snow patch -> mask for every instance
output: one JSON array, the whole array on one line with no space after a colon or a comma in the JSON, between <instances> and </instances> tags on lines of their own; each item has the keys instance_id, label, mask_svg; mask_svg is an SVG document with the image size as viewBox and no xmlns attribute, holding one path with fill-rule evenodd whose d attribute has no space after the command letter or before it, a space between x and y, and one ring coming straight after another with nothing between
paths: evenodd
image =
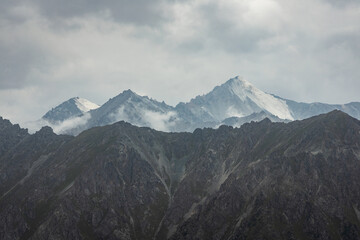
<instances>
[{"instance_id":1,"label":"snow patch","mask_svg":"<svg viewBox=\"0 0 360 240\"><path fill-rule=\"evenodd\" d=\"M89 111L92 110L99 108L99 105L96 104L86 99L82 98L79 98L79 97L75 99L75 103L76 105L79 109L81 111L84 113Z\"/></svg>"},{"instance_id":2,"label":"snow patch","mask_svg":"<svg viewBox=\"0 0 360 240\"><path fill-rule=\"evenodd\" d=\"M312 155L315 155L323 153L324 152L320 149L316 149L318 150L314 150L310 152Z\"/></svg>"}]
</instances>

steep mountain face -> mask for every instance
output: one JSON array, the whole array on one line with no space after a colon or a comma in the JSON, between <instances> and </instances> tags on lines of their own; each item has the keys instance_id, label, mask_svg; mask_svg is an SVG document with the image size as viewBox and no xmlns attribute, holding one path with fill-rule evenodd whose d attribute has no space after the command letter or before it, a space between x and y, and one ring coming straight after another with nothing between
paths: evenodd
<instances>
[{"instance_id":1,"label":"steep mountain face","mask_svg":"<svg viewBox=\"0 0 360 240\"><path fill-rule=\"evenodd\" d=\"M238 77L233 78L227 81L227 82L220 86L215 87L210 93L202 96L198 96L190 101L189 103L182 104L177 108L186 108L189 112L202 121L209 122L213 121L220 122L229 117L244 117L257 112L265 111L282 119L294 120L285 101L263 92L255 87L247 81Z\"/></svg>"},{"instance_id":2,"label":"steep mountain face","mask_svg":"<svg viewBox=\"0 0 360 240\"><path fill-rule=\"evenodd\" d=\"M5 196L6 192L14 190L26 180L32 173L38 167L47 159L47 155L58 149L58 147L66 141L72 138L71 136L59 136L53 133L52 129L49 127L44 127L39 131L32 135L29 135L26 130L21 129L17 126L15 126L17 132L12 132L2 139L3 143L12 142L11 147L10 147L0 155L0 167L1 171L0 186L0 196ZM17 138L18 142L14 143L11 139ZM2 130L0 135L4 135Z\"/></svg>"},{"instance_id":3,"label":"steep mountain face","mask_svg":"<svg viewBox=\"0 0 360 240\"><path fill-rule=\"evenodd\" d=\"M174 123L176 117L176 113L172 107L163 102L161 103L147 97L140 96L130 90L127 90L111 99L99 108L91 112L91 118L89 121L88 126L92 127L95 126L104 126L121 120L126 121L138 126L145 126L154 128L165 131Z\"/></svg>"},{"instance_id":4,"label":"steep mountain face","mask_svg":"<svg viewBox=\"0 0 360 240\"><path fill-rule=\"evenodd\" d=\"M198 129L192 133L165 133L146 128L141 128L122 122L85 131L76 137L57 136L47 127L33 135L24 134L18 144L6 149L0 156L0 176L11 176L13 171L10 162L18 162L23 169L10 180L2 180L0 192L0 239L207 239L360 239L360 122L338 110L333 112L301 121L286 123L273 123L266 119L258 123L245 124L240 128L222 126L218 129ZM18 133L14 131L9 138L13 140Z\"/></svg>"},{"instance_id":5,"label":"steep mountain face","mask_svg":"<svg viewBox=\"0 0 360 240\"><path fill-rule=\"evenodd\" d=\"M99 107L97 104L93 103L86 99L77 97L74 97L64 102L46 113L42 118L42 119L47 121L53 124L65 121L66 120L79 116L91 110L95 109Z\"/></svg>"}]
</instances>

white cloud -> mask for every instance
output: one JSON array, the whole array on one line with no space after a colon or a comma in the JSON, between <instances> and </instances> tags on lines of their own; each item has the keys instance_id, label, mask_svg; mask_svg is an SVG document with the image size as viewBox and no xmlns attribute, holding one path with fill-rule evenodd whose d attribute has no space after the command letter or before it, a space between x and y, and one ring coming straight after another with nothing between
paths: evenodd
<instances>
[{"instance_id":1,"label":"white cloud","mask_svg":"<svg viewBox=\"0 0 360 240\"><path fill-rule=\"evenodd\" d=\"M175 112L171 112L163 113L146 110L146 111L143 112L143 115L149 125L149 127L153 128L157 130L164 131L168 131L170 130L172 126L174 126L176 122L174 121L176 116L176 114Z\"/></svg>"},{"instance_id":2,"label":"white cloud","mask_svg":"<svg viewBox=\"0 0 360 240\"><path fill-rule=\"evenodd\" d=\"M109 116L112 122L122 121L131 122L131 124L139 126L145 126L161 131L171 131L171 127L175 126L177 120L177 116L176 112L171 111L167 112L161 112L153 111L139 107L139 106L135 107L136 111L128 112L130 108L126 109L122 105L117 111Z\"/></svg>"},{"instance_id":3,"label":"white cloud","mask_svg":"<svg viewBox=\"0 0 360 240\"><path fill-rule=\"evenodd\" d=\"M50 125L53 129L55 133L61 134L62 133L66 133L66 131L86 125L86 124L91 117L90 113L86 113L82 116L76 117L68 119L64 121L59 124Z\"/></svg>"},{"instance_id":4,"label":"white cloud","mask_svg":"<svg viewBox=\"0 0 360 240\"><path fill-rule=\"evenodd\" d=\"M51 127L56 134L68 134L68 131L74 129L83 127L88 121L91 117L90 113L85 113L83 116L75 117L66 120L58 123L51 123L44 119L40 119L36 121L31 121L25 122L21 124L21 127L29 129L29 133L34 133L39 130L44 126L48 126Z\"/></svg>"}]
</instances>

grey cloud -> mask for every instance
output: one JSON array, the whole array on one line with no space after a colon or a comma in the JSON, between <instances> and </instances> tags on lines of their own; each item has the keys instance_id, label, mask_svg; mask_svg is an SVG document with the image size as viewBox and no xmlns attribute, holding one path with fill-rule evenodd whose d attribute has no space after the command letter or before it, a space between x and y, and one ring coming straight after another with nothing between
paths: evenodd
<instances>
[{"instance_id":1,"label":"grey cloud","mask_svg":"<svg viewBox=\"0 0 360 240\"><path fill-rule=\"evenodd\" d=\"M161 6L162 0L149 1L147 0L105 0L101 1L95 0L67 0L60 3L56 0L34 0L38 7L41 13L50 19L59 19L77 17L82 17L82 16L98 14L106 10L115 21L138 24L149 25L153 25L158 23L163 20L164 16Z\"/></svg>"},{"instance_id":2,"label":"grey cloud","mask_svg":"<svg viewBox=\"0 0 360 240\"><path fill-rule=\"evenodd\" d=\"M180 43L178 47L182 50L184 49L190 52L203 50L205 48L212 48L217 50L221 49L227 52L227 53L236 55L241 54L253 53L258 51L258 43L262 40L270 38L277 34L263 28L254 28L245 24L247 23L236 22L236 24L231 20L225 17L223 12L219 10L218 2L214 1L215 2L210 2L203 5L198 8L198 13L204 21L204 28L197 35L192 38ZM238 12L239 16L240 16L246 12Z\"/></svg>"},{"instance_id":3,"label":"grey cloud","mask_svg":"<svg viewBox=\"0 0 360 240\"><path fill-rule=\"evenodd\" d=\"M333 6L340 7L344 7L348 6L352 4L357 4L360 2L357 0L324 0L324 1L329 3L333 5Z\"/></svg>"},{"instance_id":4,"label":"grey cloud","mask_svg":"<svg viewBox=\"0 0 360 240\"><path fill-rule=\"evenodd\" d=\"M254 53L258 52L259 41L270 38L275 35L271 33L261 29L252 29L246 28L239 30L224 27L220 32L220 35L216 34L213 36L217 43L216 45L221 47L231 54L247 54ZM213 29L212 33L215 33L217 29Z\"/></svg>"},{"instance_id":5,"label":"grey cloud","mask_svg":"<svg viewBox=\"0 0 360 240\"><path fill-rule=\"evenodd\" d=\"M272 34L264 29L256 29L248 27L246 24L236 23L241 26L237 28L233 22L221 16L218 11L217 3L213 3L210 5L204 6L201 10L204 18L208 20L208 24L209 28L207 33L212 39L216 41L216 45L222 47L227 51L234 54L245 53L256 51L257 45L259 41L268 37ZM240 12L239 15L244 14Z\"/></svg>"},{"instance_id":6,"label":"grey cloud","mask_svg":"<svg viewBox=\"0 0 360 240\"><path fill-rule=\"evenodd\" d=\"M27 7L37 11L40 15L48 20L51 27L58 31L65 30L76 30L82 27L74 23L69 21L73 18L94 17L105 17L114 22L138 25L156 27L162 24L167 19L168 15L164 6L166 0L155 0L151 1L145 0L105 0L101 1L95 0L65 0L60 2L55 0L20 0L16 1L8 0L0 0L0 18L5 19L8 24L20 24L28 20L27 16L23 16L13 12L14 9L21 7Z\"/></svg>"},{"instance_id":7,"label":"grey cloud","mask_svg":"<svg viewBox=\"0 0 360 240\"><path fill-rule=\"evenodd\" d=\"M0 61L0 89L22 88L29 84L34 84L34 80L30 81L28 77L32 70L32 69L36 68L40 69L42 68L46 68L47 64L47 55L39 49L32 45L28 45L21 43L14 43L10 45L5 45L0 43L0 50L1 54Z\"/></svg>"},{"instance_id":8,"label":"grey cloud","mask_svg":"<svg viewBox=\"0 0 360 240\"><path fill-rule=\"evenodd\" d=\"M6 20L6 22L0 23L3 25L13 23L20 23L25 21L26 20L24 17L16 15L12 13L11 12L12 9L17 6L20 2L9 0L1 0L0 3L1 4L0 11L0 20L2 19L3 21ZM1 25L0 26L1 28Z\"/></svg>"},{"instance_id":9,"label":"grey cloud","mask_svg":"<svg viewBox=\"0 0 360 240\"><path fill-rule=\"evenodd\" d=\"M360 55L360 32L357 32L353 33L343 33L337 34L327 38L322 46L326 48L331 48L339 46L341 46L344 48L349 50L355 56L360 59L359 57Z\"/></svg>"}]
</instances>

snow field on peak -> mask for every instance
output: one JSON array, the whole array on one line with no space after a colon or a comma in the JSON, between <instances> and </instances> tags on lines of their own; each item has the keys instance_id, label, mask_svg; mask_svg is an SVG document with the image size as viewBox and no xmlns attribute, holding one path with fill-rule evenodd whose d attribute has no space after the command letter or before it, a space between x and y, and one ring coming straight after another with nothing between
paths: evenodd
<instances>
[{"instance_id":1,"label":"snow field on peak","mask_svg":"<svg viewBox=\"0 0 360 240\"><path fill-rule=\"evenodd\" d=\"M241 79L237 81L233 81L230 83L230 87L233 93L237 96L243 101L247 98L251 99L255 103L261 108L282 119L295 120L291 114L288 106L284 100L281 100L274 97L273 96L262 91L253 86L252 84L245 80Z\"/></svg>"},{"instance_id":2,"label":"snow field on peak","mask_svg":"<svg viewBox=\"0 0 360 240\"><path fill-rule=\"evenodd\" d=\"M76 106L84 113L89 111L95 109L99 108L100 106L94 103L89 101L89 100L82 98L76 98L75 101Z\"/></svg>"}]
</instances>

